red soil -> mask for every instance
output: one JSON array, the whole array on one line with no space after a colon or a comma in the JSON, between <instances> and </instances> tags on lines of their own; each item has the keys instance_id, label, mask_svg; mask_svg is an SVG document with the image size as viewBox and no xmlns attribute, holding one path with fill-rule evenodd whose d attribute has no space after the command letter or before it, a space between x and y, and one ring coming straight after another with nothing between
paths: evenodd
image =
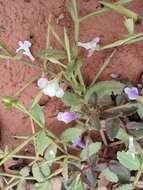
<instances>
[{"instance_id":1,"label":"red soil","mask_svg":"<svg viewBox=\"0 0 143 190\"><path fill-rule=\"evenodd\" d=\"M31 41L33 45L32 48L32 52L34 52L45 47L47 24L49 14L52 14L54 18L55 22L62 13L65 17L60 20L56 27L57 31L62 35L63 26L67 25L69 30L72 31L72 25L66 10L65 0L11 0L0 0L0 42L2 42L15 53L18 41L27 39ZM123 17L111 11L110 11L91 18L81 23L80 34L80 42L88 41L97 36L101 36L101 44L107 44L126 36L127 32L123 24ZM101 77L101 79L109 79L111 73L120 74L122 79L131 79L134 83L138 79L139 75L143 70L143 45L142 41L137 43L117 48L117 50L111 64L110 64ZM0 63L0 74L1 78L0 83L0 94L5 95L12 95L28 81L38 73L38 70L33 69L16 62L1 60ZM8 109L1 105L0 110L1 143L1 145L8 144L14 146L16 142L10 135L27 135L31 133L30 122L23 114L15 110ZM107 50L100 52L95 52L93 56L87 59L87 52L81 49L84 59L83 73L87 84L89 84L97 70L103 63L113 50ZM56 99L49 99L47 104L44 108L46 114L48 127L58 134L65 129L66 126L52 118L48 118L48 116L54 115L60 110L64 110L60 101ZM78 0L79 14L84 15L96 9L98 3L94 0ZM37 88L35 82L32 85L28 87L24 93L19 97L22 102L27 105L37 92ZM128 7L143 16L143 0L135 0L131 3L129 3ZM135 26L137 32L141 32L143 27L142 23ZM31 35L33 39L30 39ZM116 2L112 0L111 2Z\"/></svg>"}]
</instances>

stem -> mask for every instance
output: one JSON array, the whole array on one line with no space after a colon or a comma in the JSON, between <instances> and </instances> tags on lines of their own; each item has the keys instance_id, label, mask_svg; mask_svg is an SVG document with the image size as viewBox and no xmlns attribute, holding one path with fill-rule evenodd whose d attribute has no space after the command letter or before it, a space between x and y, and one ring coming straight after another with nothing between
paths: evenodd
<instances>
[{"instance_id":1,"label":"stem","mask_svg":"<svg viewBox=\"0 0 143 190\"><path fill-rule=\"evenodd\" d=\"M10 189L17 185L20 181L21 180L16 180L18 181L15 181L6 187L5 190L10 190L8 189L12 190Z\"/></svg>"},{"instance_id":2,"label":"stem","mask_svg":"<svg viewBox=\"0 0 143 190\"><path fill-rule=\"evenodd\" d=\"M132 103L128 103L126 104L114 107L104 110L104 112L112 112L118 110L118 109L127 108L134 107L132 106L138 107L139 103L134 103L130 104Z\"/></svg>"},{"instance_id":3,"label":"stem","mask_svg":"<svg viewBox=\"0 0 143 190\"><path fill-rule=\"evenodd\" d=\"M78 72L78 76L80 83L83 87L83 92L86 92L86 88L82 74L80 69L78 69L77 74Z\"/></svg>"},{"instance_id":4,"label":"stem","mask_svg":"<svg viewBox=\"0 0 143 190\"><path fill-rule=\"evenodd\" d=\"M34 140L35 153L36 158L38 158L38 154L36 142L36 138L34 136L33 142ZM29 120L31 120L31 124L32 134L35 134L35 129L34 124L32 119Z\"/></svg>"},{"instance_id":5,"label":"stem","mask_svg":"<svg viewBox=\"0 0 143 190\"><path fill-rule=\"evenodd\" d=\"M76 0L72 0L72 6L74 10L73 13L75 15L70 15L73 16L74 28L74 50L73 48L75 59L78 55L78 45L79 31L79 19L78 15L77 4Z\"/></svg>"},{"instance_id":6,"label":"stem","mask_svg":"<svg viewBox=\"0 0 143 190\"><path fill-rule=\"evenodd\" d=\"M13 155L12 158L17 158L26 159L35 160L37 158L35 156L31 156L19 155Z\"/></svg>"},{"instance_id":7,"label":"stem","mask_svg":"<svg viewBox=\"0 0 143 190\"><path fill-rule=\"evenodd\" d=\"M25 65L36 68L42 70L43 70L43 68L37 64L36 63L34 64L30 62L23 60L14 60L20 62Z\"/></svg>"},{"instance_id":8,"label":"stem","mask_svg":"<svg viewBox=\"0 0 143 190\"><path fill-rule=\"evenodd\" d=\"M50 22L49 25L53 35L59 44L65 49L66 49L65 46L65 45L62 40L59 36L54 29L54 28Z\"/></svg>"},{"instance_id":9,"label":"stem","mask_svg":"<svg viewBox=\"0 0 143 190\"><path fill-rule=\"evenodd\" d=\"M50 163L52 162L50 161L54 162L58 161L67 157L68 156L64 155L62 156L56 157L56 158L52 160L48 160L41 164L40 166L43 166Z\"/></svg>"},{"instance_id":10,"label":"stem","mask_svg":"<svg viewBox=\"0 0 143 190\"><path fill-rule=\"evenodd\" d=\"M6 173L2 172L4 173L0 173L0 176L6 177L10 177L13 178L14 177L20 179L31 180L35 180L35 178L33 177L24 177L20 175L18 175Z\"/></svg>"},{"instance_id":11,"label":"stem","mask_svg":"<svg viewBox=\"0 0 143 190\"><path fill-rule=\"evenodd\" d=\"M11 184L15 179L15 177L13 177L7 182L6 183L7 185Z\"/></svg>"},{"instance_id":12,"label":"stem","mask_svg":"<svg viewBox=\"0 0 143 190\"><path fill-rule=\"evenodd\" d=\"M17 61L22 63L23 64L27 65L28 66L40 69L43 69L41 67L36 64L34 64L30 62L16 58L17 57L13 57L10 55L4 55L0 54L0 58L3 59L16 61L17 63Z\"/></svg>"},{"instance_id":13,"label":"stem","mask_svg":"<svg viewBox=\"0 0 143 190\"><path fill-rule=\"evenodd\" d=\"M0 162L0 166L5 163L5 162L13 157L13 155L14 155L18 152L24 147L32 140L34 140L32 139L40 133L41 132L39 132L35 133L35 134L31 136L21 144L12 151L5 156Z\"/></svg>"},{"instance_id":14,"label":"stem","mask_svg":"<svg viewBox=\"0 0 143 190\"><path fill-rule=\"evenodd\" d=\"M48 24L47 31L46 44L46 48L47 50L50 46L50 38L51 28L49 23L51 23L52 16L50 14L48 23L47 26ZM47 69L47 60L46 57L43 63L44 70L45 72ZM45 74L43 71L43 75L45 75Z\"/></svg>"},{"instance_id":15,"label":"stem","mask_svg":"<svg viewBox=\"0 0 143 190\"><path fill-rule=\"evenodd\" d=\"M34 77L29 81L19 90L14 94L14 97L18 96L30 85L35 81L41 76L41 74L39 75L35 77Z\"/></svg>"},{"instance_id":16,"label":"stem","mask_svg":"<svg viewBox=\"0 0 143 190\"><path fill-rule=\"evenodd\" d=\"M75 44L74 49L74 54L76 58L78 54L78 44L79 30L79 20L77 20L74 25L74 46Z\"/></svg>"},{"instance_id":17,"label":"stem","mask_svg":"<svg viewBox=\"0 0 143 190\"><path fill-rule=\"evenodd\" d=\"M104 132L104 130L103 129L100 129L100 134L103 142L105 146L109 146L108 145Z\"/></svg>"},{"instance_id":18,"label":"stem","mask_svg":"<svg viewBox=\"0 0 143 190\"><path fill-rule=\"evenodd\" d=\"M134 182L134 185L135 187L138 182L142 174L142 171L139 170L136 175Z\"/></svg>"},{"instance_id":19,"label":"stem","mask_svg":"<svg viewBox=\"0 0 143 190\"><path fill-rule=\"evenodd\" d=\"M127 141L129 140L127 139L125 140L121 140L117 142L114 142L108 145L109 147L118 145L126 142ZM143 135L142 135L138 137L133 138L136 140L140 140L143 139Z\"/></svg>"},{"instance_id":20,"label":"stem","mask_svg":"<svg viewBox=\"0 0 143 190\"><path fill-rule=\"evenodd\" d=\"M90 86L93 86L97 80L103 72L108 65L110 64L111 60L114 55L116 51L116 48L111 54L105 61L95 76L95 77L92 82Z\"/></svg>"},{"instance_id":21,"label":"stem","mask_svg":"<svg viewBox=\"0 0 143 190\"><path fill-rule=\"evenodd\" d=\"M95 16L99 14L110 10L109 8L103 8L105 7L101 8L100 8L96 10L95 11L88 14L84 16L79 19L79 22L81 22L93 16ZM123 0L125 1L121 0L113 4L117 5L121 5L134 1L132 0Z\"/></svg>"}]
</instances>

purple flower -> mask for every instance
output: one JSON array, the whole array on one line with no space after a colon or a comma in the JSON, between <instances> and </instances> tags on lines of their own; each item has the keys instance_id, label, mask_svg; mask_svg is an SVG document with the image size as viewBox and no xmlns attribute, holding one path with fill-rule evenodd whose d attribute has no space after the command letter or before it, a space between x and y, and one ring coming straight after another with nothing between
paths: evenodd
<instances>
[{"instance_id":1,"label":"purple flower","mask_svg":"<svg viewBox=\"0 0 143 190\"><path fill-rule=\"evenodd\" d=\"M76 120L78 118L78 114L74 112L59 112L57 116L57 120L62 121L67 124L74 120Z\"/></svg>"},{"instance_id":2,"label":"purple flower","mask_svg":"<svg viewBox=\"0 0 143 190\"><path fill-rule=\"evenodd\" d=\"M124 91L127 95L130 100L136 100L138 98L139 94L139 92L137 88L135 87L129 87L131 88L127 87L124 89Z\"/></svg>"},{"instance_id":3,"label":"purple flower","mask_svg":"<svg viewBox=\"0 0 143 190\"><path fill-rule=\"evenodd\" d=\"M73 145L73 146L77 147L75 146L82 148L80 149L84 149L86 145L85 144L81 139L80 137L72 141Z\"/></svg>"}]
</instances>

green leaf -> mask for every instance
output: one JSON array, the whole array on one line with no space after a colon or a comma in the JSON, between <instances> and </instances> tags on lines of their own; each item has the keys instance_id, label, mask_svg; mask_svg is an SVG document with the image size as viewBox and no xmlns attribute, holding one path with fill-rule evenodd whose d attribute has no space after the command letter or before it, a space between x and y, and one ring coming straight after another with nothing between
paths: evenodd
<instances>
[{"instance_id":1,"label":"green leaf","mask_svg":"<svg viewBox=\"0 0 143 190\"><path fill-rule=\"evenodd\" d=\"M67 64L66 71L66 75L68 78L72 78L71 77L76 68L76 65L74 61L70 62L69 64Z\"/></svg>"},{"instance_id":2,"label":"green leaf","mask_svg":"<svg viewBox=\"0 0 143 190\"><path fill-rule=\"evenodd\" d=\"M32 109L30 113L31 113L31 115L35 118L44 126L45 124L45 117L42 109L37 103Z\"/></svg>"},{"instance_id":3,"label":"green leaf","mask_svg":"<svg viewBox=\"0 0 143 190\"><path fill-rule=\"evenodd\" d=\"M143 123L139 122L128 122L127 125L128 132L132 135L137 136L143 134Z\"/></svg>"},{"instance_id":4,"label":"green leaf","mask_svg":"<svg viewBox=\"0 0 143 190\"><path fill-rule=\"evenodd\" d=\"M108 119L109 118L115 117L120 115L121 117L121 115L126 116L133 115L131 114L136 113L137 109L137 106L136 105L128 104L124 104L126 105L121 106L123 105L115 107L114 107L110 109L104 110L102 114L102 118L103 117Z\"/></svg>"},{"instance_id":5,"label":"green leaf","mask_svg":"<svg viewBox=\"0 0 143 190\"><path fill-rule=\"evenodd\" d=\"M96 187L97 183L97 178L95 172L91 169L93 168L87 168L83 170L83 174L82 175L84 183L85 183L90 186L92 187Z\"/></svg>"},{"instance_id":6,"label":"green leaf","mask_svg":"<svg viewBox=\"0 0 143 190\"><path fill-rule=\"evenodd\" d=\"M102 1L99 2L105 6L105 7L110 8L110 9L115 11L125 16L132 18L136 21L139 19L139 15L132 11L126 8L121 5L115 5L115 4Z\"/></svg>"},{"instance_id":7,"label":"green leaf","mask_svg":"<svg viewBox=\"0 0 143 190\"><path fill-rule=\"evenodd\" d=\"M71 56L70 45L69 38L67 33L67 29L65 27L64 30L64 38L65 46L67 54L69 64L71 61Z\"/></svg>"},{"instance_id":8,"label":"green leaf","mask_svg":"<svg viewBox=\"0 0 143 190\"><path fill-rule=\"evenodd\" d=\"M30 170L30 168L29 167L25 167L21 169L19 173L21 174L19 175L25 176L23 177L29 176Z\"/></svg>"},{"instance_id":9,"label":"green leaf","mask_svg":"<svg viewBox=\"0 0 143 190\"><path fill-rule=\"evenodd\" d=\"M68 9L74 22L77 22L78 20L78 14L77 9L76 0L72 0L70 1L69 2Z\"/></svg>"},{"instance_id":10,"label":"green leaf","mask_svg":"<svg viewBox=\"0 0 143 190\"><path fill-rule=\"evenodd\" d=\"M139 104L137 108L138 108L137 111L137 112L141 119L143 118L143 104Z\"/></svg>"},{"instance_id":11,"label":"green leaf","mask_svg":"<svg viewBox=\"0 0 143 190\"><path fill-rule=\"evenodd\" d=\"M137 33L139 34L134 34L129 36L129 37L119 40L107 45L100 47L99 51L100 50L111 48L117 47L122 45L129 44L139 41L141 41L143 38L143 34L141 33Z\"/></svg>"},{"instance_id":12,"label":"green leaf","mask_svg":"<svg viewBox=\"0 0 143 190\"><path fill-rule=\"evenodd\" d=\"M128 122L127 124L127 128L133 130L139 130L137 131L143 130L143 123L139 122Z\"/></svg>"},{"instance_id":13,"label":"green leaf","mask_svg":"<svg viewBox=\"0 0 143 190\"><path fill-rule=\"evenodd\" d=\"M104 7L103 8L99 9L101 8L95 10L95 11L92 12L87 14L87 15L84 16L79 19L80 23L81 22L91 17L98 15L102 13L110 10L110 8ZM116 5L121 5L126 4L133 1L134 0L120 0L114 3Z\"/></svg>"},{"instance_id":14,"label":"green leaf","mask_svg":"<svg viewBox=\"0 0 143 190\"><path fill-rule=\"evenodd\" d=\"M45 57L53 58L57 60L62 60L67 58L67 55L65 51L56 49L50 49L50 48L46 50L40 50L36 55L41 58L47 58Z\"/></svg>"},{"instance_id":15,"label":"green leaf","mask_svg":"<svg viewBox=\"0 0 143 190\"><path fill-rule=\"evenodd\" d=\"M46 135L45 131L41 131L41 133L39 133L39 134L36 138L37 152L39 155L43 156L44 154L44 152L48 146L52 143L52 140L47 136Z\"/></svg>"},{"instance_id":16,"label":"green leaf","mask_svg":"<svg viewBox=\"0 0 143 190\"><path fill-rule=\"evenodd\" d=\"M63 177L65 182L67 182L68 178L68 168L69 170L68 166L68 162L67 158L65 158L62 164L62 175Z\"/></svg>"},{"instance_id":17,"label":"green leaf","mask_svg":"<svg viewBox=\"0 0 143 190\"><path fill-rule=\"evenodd\" d=\"M66 142L69 142L75 140L80 137L83 131L84 130L82 130L78 128L70 128L68 129L67 129L62 133L61 138L63 140Z\"/></svg>"},{"instance_id":18,"label":"green leaf","mask_svg":"<svg viewBox=\"0 0 143 190\"><path fill-rule=\"evenodd\" d=\"M112 172L109 168L107 168L103 170L102 173L106 178L108 180L112 182L118 182L118 178L116 174Z\"/></svg>"},{"instance_id":19,"label":"green leaf","mask_svg":"<svg viewBox=\"0 0 143 190\"><path fill-rule=\"evenodd\" d=\"M116 136L117 139L125 141L126 140L128 140L129 136L125 130L121 128L119 128L119 129Z\"/></svg>"},{"instance_id":20,"label":"green leaf","mask_svg":"<svg viewBox=\"0 0 143 190\"><path fill-rule=\"evenodd\" d=\"M52 57L48 57L47 60L48 60L52 63L60 65L65 66L63 65L62 64L62 63L56 59Z\"/></svg>"},{"instance_id":21,"label":"green leaf","mask_svg":"<svg viewBox=\"0 0 143 190\"><path fill-rule=\"evenodd\" d=\"M88 145L87 146L85 149L84 148L80 154L80 158L83 160L86 160L91 156L97 153L101 147L101 143L99 142L95 142L97 143L92 143Z\"/></svg>"},{"instance_id":22,"label":"green leaf","mask_svg":"<svg viewBox=\"0 0 143 190\"><path fill-rule=\"evenodd\" d=\"M55 144L50 144L47 148L44 155L45 160L50 161L49 164L51 165L52 164L54 159L55 159L57 152L57 145Z\"/></svg>"},{"instance_id":23,"label":"green leaf","mask_svg":"<svg viewBox=\"0 0 143 190\"><path fill-rule=\"evenodd\" d=\"M35 189L33 190L61 190L62 186L62 182L60 177L55 177L50 180L46 180L46 182L42 183L38 183L35 185Z\"/></svg>"},{"instance_id":24,"label":"green leaf","mask_svg":"<svg viewBox=\"0 0 143 190\"><path fill-rule=\"evenodd\" d=\"M92 95L91 93L91 97L90 95L88 102L91 106L96 106L97 104L97 95L94 91Z\"/></svg>"},{"instance_id":25,"label":"green leaf","mask_svg":"<svg viewBox=\"0 0 143 190\"><path fill-rule=\"evenodd\" d=\"M116 106L117 106L121 105L123 97L123 95L117 95L115 100Z\"/></svg>"},{"instance_id":26,"label":"green leaf","mask_svg":"<svg viewBox=\"0 0 143 190\"><path fill-rule=\"evenodd\" d=\"M116 94L121 94L125 86L124 84L117 81L110 80L112 81L105 81L99 82L92 86L88 89L85 95L85 98L87 101L94 92L97 94L98 98L102 98L106 95L111 95L113 91Z\"/></svg>"},{"instance_id":27,"label":"green leaf","mask_svg":"<svg viewBox=\"0 0 143 190\"><path fill-rule=\"evenodd\" d=\"M96 114L95 114L91 116L89 120L90 125L94 128L98 130L100 129L100 123L99 116Z\"/></svg>"},{"instance_id":28,"label":"green leaf","mask_svg":"<svg viewBox=\"0 0 143 190\"><path fill-rule=\"evenodd\" d=\"M77 76L78 74L78 72L82 64L82 62L81 58L77 57L76 59L72 60L72 62L67 65L66 74L69 79L71 77L72 75L74 71Z\"/></svg>"},{"instance_id":29,"label":"green leaf","mask_svg":"<svg viewBox=\"0 0 143 190\"><path fill-rule=\"evenodd\" d=\"M119 163L117 162L118 163L114 163L109 166L109 169L118 176L119 181L122 183L128 183L130 180L130 172L127 168L123 166Z\"/></svg>"},{"instance_id":30,"label":"green leaf","mask_svg":"<svg viewBox=\"0 0 143 190\"><path fill-rule=\"evenodd\" d=\"M42 173L38 164L36 163L34 163L32 167L32 173L35 178L38 182L43 182L44 181L44 177Z\"/></svg>"},{"instance_id":31,"label":"green leaf","mask_svg":"<svg viewBox=\"0 0 143 190\"><path fill-rule=\"evenodd\" d=\"M66 104L64 105L71 106L76 106L80 104L81 98L78 96L74 94L69 92L65 92L64 96L62 97L62 101Z\"/></svg>"},{"instance_id":32,"label":"green leaf","mask_svg":"<svg viewBox=\"0 0 143 190\"><path fill-rule=\"evenodd\" d=\"M112 140L115 138L118 132L120 125L120 121L117 119L110 119L106 121L106 130L108 137Z\"/></svg>"},{"instance_id":33,"label":"green leaf","mask_svg":"<svg viewBox=\"0 0 143 190\"><path fill-rule=\"evenodd\" d=\"M136 155L134 159L133 157L130 153L123 151L122 152L118 152L117 154L117 158L121 164L130 170L139 170L140 166L140 162L137 156Z\"/></svg>"},{"instance_id":34,"label":"green leaf","mask_svg":"<svg viewBox=\"0 0 143 190\"><path fill-rule=\"evenodd\" d=\"M125 184L127 185L122 185L119 187L114 190L133 190L133 186L130 184Z\"/></svg>"},{"instance_id":35,"label":"green leaf","mask_svg":"<svg viewBox=\"0 0 143 190\"><path fill-rule=\"evenodd\" d=\"M66 189L69 190L84 190L84 188L81 182L80 176L78 174L77 177L69 184L68 185L67 187L66 185Z\"/></svg>"},{"instance_id":36,"label":"green leaf","mask_svg":"<svg viewBox=\"0 0 143 190\"><path fill-rule=\"evenodd\" d=\"M4 104L8 107L16 107L18 103L18 102L15 98L8 96L4 96L0 97L0 98L3 103L6 103Z\"/></svg>"},{"instance_id":37,"label":"green leaf","mask_svg":"<svg viewBox=\"0 0 143 190\"><path fill-rule=\"evenodd\" d=\"M51 172L50 168L48 164L43 164L45 165L41 165L40 168L42 173L45 177L49 176Z\"/></svg>"}]
</instances>

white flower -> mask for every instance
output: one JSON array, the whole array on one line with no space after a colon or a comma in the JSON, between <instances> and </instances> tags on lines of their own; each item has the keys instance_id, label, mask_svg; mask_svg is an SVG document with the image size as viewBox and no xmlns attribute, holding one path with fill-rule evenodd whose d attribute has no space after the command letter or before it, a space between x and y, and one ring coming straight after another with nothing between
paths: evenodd
<instances>
[{"instance_id":1,"label":"white flower","mask_svg":"<svg viewBox=\"0 0 143 190\"><path fill-rule=\"evenodd\" d=\"M133 136L129 136L128 147L128 151L127 152L132 155L132 156L135 160L135 155L136 153L135 149Z\"/></svg>"},{"instance_id":2,"label":"white flower","mask_svg":"<svg viewBox=\"0 0 143 190\"><path fill-rule=\"evenodd\" d=\"M20 47L16 49L16 53L17 53L22 50L23 50L23 54L27 56L33 61L35 60L35 59L32 54L30 50L31 44L31 42L27 41L21 42L23 41L19 41L18 43Z\"/></svg>"},{"instance_id":3,"label":"white flower","mask_svg":"<svg viewBox=\"0 0 143 190\"><path fill-rule=\"evenodd\" d=\"M92 56L94 52L98 47L99 49L99 45L100 39L101 38L98 37L94 38L94 39L90 41L85 43L79 42L78 41L78 46L81 47L86 48L84 49L88 50L88 57Z\"/></svg>"},{"instance_id":4,"label":"white flower","mask_svg":"<svg viewBox=\"0 0 143 190\"><path fill-rule=\"evenodd\" d=\"M58 81L59 80L54 79L50 81L49 81L45 78L40 78L37 83L38 87L42 90L44 94L49 96L51 97L55 96L59 98L62 98L64 94L64 93L63 89L59 86Z\"/></svg>"},{"instance_id":5,"label":"white flower","mask_svg":"<svg viewBox=\"0 0 143 190\"><path fill-rule=\"evenodd\" d=\"M37 83L38 87L41 89L43 89L47 87L49 82L46 78L40 78Z\"/></svg>"}]
</instances>

